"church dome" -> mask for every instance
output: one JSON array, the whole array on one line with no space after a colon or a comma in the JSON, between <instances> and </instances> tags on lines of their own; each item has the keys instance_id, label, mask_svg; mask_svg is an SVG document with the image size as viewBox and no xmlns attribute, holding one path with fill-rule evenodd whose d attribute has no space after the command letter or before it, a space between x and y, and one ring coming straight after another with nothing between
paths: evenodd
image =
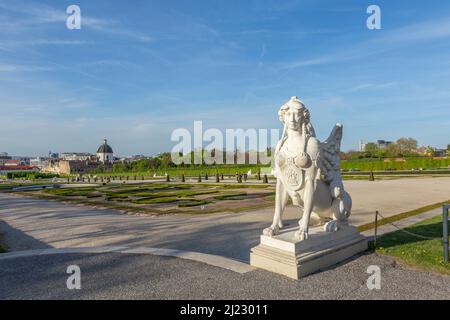
<instances>
[{"instance_id":1,"label":"church dome","mask_svg":"<svg viewBox=\"0 0 450 320\"><path fill-rule=\"evenodd\" d=\"M97 153L113 153L112 147L107 144L107 140L105 139L104 138L104 143L98 147Z\"/></svg>"}]
</instances>

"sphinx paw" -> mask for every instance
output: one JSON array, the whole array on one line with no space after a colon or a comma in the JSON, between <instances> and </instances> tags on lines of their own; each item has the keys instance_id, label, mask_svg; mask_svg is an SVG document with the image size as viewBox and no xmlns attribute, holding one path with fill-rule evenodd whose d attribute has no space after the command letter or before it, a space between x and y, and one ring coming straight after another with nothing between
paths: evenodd
<instances>
[{"instance_id":1,"label":"sphinx paw","mask_svg":"<svg viewBox=\"0 0 450 320\"><path fill-rule=\"evenodd\" d=\"M296 240L303 241L308 239L308 232L307 232L303 230L300 230L296 232L294 236Z\"/></svg>"},{"instance_id":2,"label":"sphinx paw","mask_svg":"<svg viewBox=\"0 0 450 320\"><path fill-rule=\"evenodd\" d=\"M270 226L272 227L265 228L263 231L263 235L271 237L277 234L278 234L279 228L278 226Z\"/></svg>"},{"instance_id":3,"label":"sphinx paw","mask_svg":"<svg viewBox=\"0 0 450 320\"><path fill-rule=\"evenodd\" d=\"M337 220L332 220L328 222L324 225L324 231L329 232L336 232L339 228L339 221Z\"/></svg>"}]
</instances>

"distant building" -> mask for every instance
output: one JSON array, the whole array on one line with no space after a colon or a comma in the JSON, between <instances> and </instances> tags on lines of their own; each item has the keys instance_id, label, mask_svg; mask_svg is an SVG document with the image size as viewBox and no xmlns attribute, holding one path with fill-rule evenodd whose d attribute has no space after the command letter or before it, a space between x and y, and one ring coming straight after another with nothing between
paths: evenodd
<instances>
[{"instance_id":1,"label":"distant building","mask_svg":"<svg viewBox=\"0 0 450 320\"><path fill-rule=\"evenodd\" d=\"M33 159L30 159L30 165L33 166L37 167L37 168L41 169L49 165L49 162L51 158L47 157L37 157Z\"/></svg>"},{"instance_id":2,"label":"distant building","mask_svg":"<svg viewBox=\"0 0 450 320\"><path fill-rule=\"evenodd\" d=\"M360 140L359 143L359 150L360 152L364 152L365 150L365 148L366 144L362 141L364 140Z\"/></svg>"},{"instance_id":3,"label":"distant building","mask_svg":"<svg viewBox=\"0 0 450 320\"><path fill-rule=\"evenodd\" d=\"M432 156L435 157L446 157L447 155L447 150L445 149L434 149Z\"/></svg>"},{"instance_id":4,"label":"distant building","mask_svg":"<svg viewBox=\"0 0 450 320\"><path fill-rule=\"evenodd\" d=\"M132 161L136 161L150 158L144 155L134 155L130 157L131 162Z\"/></svg>"},{"instance_id":5,"label":"distant building","mask_svg":"<svg viewBox=\"0 0 450 320\"><path fill-rule=\"evenodd\" d=\"M377 140L377 144L378 148L384 149L385 148L394 142L390 141L382 140Z\"/></svg>"},{"instance_id":6,"label":"distant building","mask_svg":"<svg viewBox=\"0 0 450 320\"><path fill-rule=\"evenodd\" d=\"M93 155L89 153L83 153L71 152L61 153L61 159L68 161L80 161L95 160Z\"/></svg>"},{"instance_id":7,"label":"distant building","mask_svg":"<svg viewBox=\"0 0 450 320\"><path fill-rule=\"evenodd\" d=\"M25 160L15 159L10 159L5 161L4 161L3 165L6 166L12 167L19 166L25 166L30 164Z\"/></svg>"},{"instance_id":8,"label":"distant building","mask_svg":"<svg viewBox=\"0 0 450 320\"><path fill-rule=\"evenodd\" d=\"M14 160L19 160L21 165L30 165L30 157L16 156L12 156L11 159Z\"/></svg>"},{"instance_id":9,"label":"distant building","mask_svg":"<svg viewBox=\"0 0 450 320\"><path fill-rule=\"evenodd\" d=\"M74 152L70 153L62 153L60 159L55 159L49 158L48 164L42 168L43 172L66 175L73 174L83 174L97 168L102 165L106 169L111 168L114 161L113 149L107 144L107 140L104 138L104 143L100 145L96 155L88 153L78 153Z\"/></svg>"},{"instance_id":10,"label":"distant building","mask_svg":"<svg viewBox=\"0 0 450 320\"><path fill-rule=\"evenodd\" d=\"M5 152L1 152L0 155L0 165L4 165L4 163L8 160L12 159L13 158L7 155L9 154Z\"/></svg>"},{"instance_id":11,"label":"distant building","mask_svg":"<svg viewBox=\"0 0 450 320\"><path fill-rule=\"evenodd\" d=\"M100 164L98 161L84 160L85 161L77 160L51 160L48 165L42 169L42 172L58 174L66 175L73 174L82 174L94 169L98 168ZM108 165L105 166L109 167Z\"/></svg>"},{"instance_id":12,"label":"distant building","mask_svg":"<svg viewBox=\"0 0 450 320\"><path fill-rule=\"evenodd\" d=\"M6 175L7 173L14 172L38 172L39 170L37 167L25 165L10 166L6 166L2 165L1 167L0 165L0 175Z\"/></svg>"},{"instance_id":13,"label":"distant building","mask_svg":"<svg viewBox=\"0 0 450 320\"><path fill-rule=\"evenodd\" d=\"M364 143L363 140L360 140L359 143L359 151L362 152L366 151L366 146L370 144L371 145L375 145L376 147L380 149L384 149L388 146L394 142L390 141L382 140L377 140L377 142L376 143L370 142Z\"/></svg>"},{"instance_id":14,"label":"distant building","mask_svg":"<svg viewBox=\"0 0 450 320\"><path fill-rule=\"evenodd\" d=\"M428 148L425 146L421 146L417 148L417 153L424 155L427 155L428 151Z\"/></svg>"},{"instance_id":15,"label":"distant building","mask_svg":"<svg viewBox=\"0 0 450 320\"><path fill-rule=\"evenodd\" d=\"M99 161L103 163L110 163L114 162L114 160L113 149L107 143L107 139L104 139L104 143L101 145L99 147L97 151L97 156Z\"/></svg>"},{"instance_id":16,"label":"distant building","mask_svg":"<svg viewBox=\"0 0 450 320\"><path fill-rule=\"evenodd\" d=\"M48 158L53 159L58 159L59 157L59 153L53 153L50 151L49 150Z\"/></svg>"}]
</instances>

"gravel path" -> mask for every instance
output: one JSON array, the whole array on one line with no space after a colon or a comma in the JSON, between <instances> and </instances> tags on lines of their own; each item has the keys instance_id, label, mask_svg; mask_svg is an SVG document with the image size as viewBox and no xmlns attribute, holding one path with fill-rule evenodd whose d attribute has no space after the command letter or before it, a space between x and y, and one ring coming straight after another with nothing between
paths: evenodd
<instances>
[{"instance_id":1,"label":"gravel path","mask_svg":"<svg viewBox=\"0 0 450 320\"><path fill-rule=\"evenodd\" d=\"M392 259L371 254L367 254L336 267L307 277L297 281L261 270L252 271L242 274L197 262L169 257L135 254L104 253L106 254L65 254L45 256L35 256L0 260L0 299L226 299L392 299L450 299L450 277L436 275L425 272L410 270L396 264ZM69 290L66 286L67 277L66 270L69 265L78 265L81 270L81 290ZM381 269L381 290L369 290L365 284L369 275L366 272L368 265L378 265Z\"/></svg>"},{"instance_id":2,"label":"gravel path","mask_svg":"<svg viewBox=\"0 0 450 320\"><path fill-rule=\"evenodd\" d=\"M440 299L450 297L450 277L408 269L398 265L390 258L369 254L362 255L348 262L297 281L262 270L256 270L242 274L195 261L145 254L109 253L68 253L44 256L35 256L0 259L0 299L224 299ZM102 210L0 193L0 234L2 232L11 251L52 248L114 246L167 248L213 254L248 262L250 248L258 244L261 231L270 222L273 208L236 214L149 217L124 215L112 210ZM382 181L371 183L364 181L345 182L354 199L355 207L352 218L354 224L363 224L373 219L373 210L381 208L385 216L404 211L449 198L450 179L413 179ZM82 290L68 290L66 286L66 267L74 264L80 266L82 271ZM365 284L369 275L365 272L370 265L379 265L382 275L381 290L369 290ZM291 207L284 216L288 225L297 224L298 212Z\"/></svg>"}]
</instances>

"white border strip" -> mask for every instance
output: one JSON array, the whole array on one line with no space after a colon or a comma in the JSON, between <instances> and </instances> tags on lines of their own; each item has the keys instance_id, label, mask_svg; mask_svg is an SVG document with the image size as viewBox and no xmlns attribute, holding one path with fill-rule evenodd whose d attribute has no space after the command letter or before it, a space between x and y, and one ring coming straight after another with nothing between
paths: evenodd
<instances>
[{"instance_id":1,"label":"white border strip","mask_svg":"<svg viewBox=\"0 0 450 320\"><path fill-rule=\"evenodd\" d=\"M0 254L0 260L10 259L40 255L66 254L75 253L108 253L112 252L116 253L133 254L145 254L175 257L183 259L191 260L226 269L242 274L252 271L256 269L248 264L232 259L221 256L196 252L172 249L142 247L110 246L102 246L100 247L84 247L62 248L41 249L21 251L12 252Z\"/></svg>"}]
</instances>

